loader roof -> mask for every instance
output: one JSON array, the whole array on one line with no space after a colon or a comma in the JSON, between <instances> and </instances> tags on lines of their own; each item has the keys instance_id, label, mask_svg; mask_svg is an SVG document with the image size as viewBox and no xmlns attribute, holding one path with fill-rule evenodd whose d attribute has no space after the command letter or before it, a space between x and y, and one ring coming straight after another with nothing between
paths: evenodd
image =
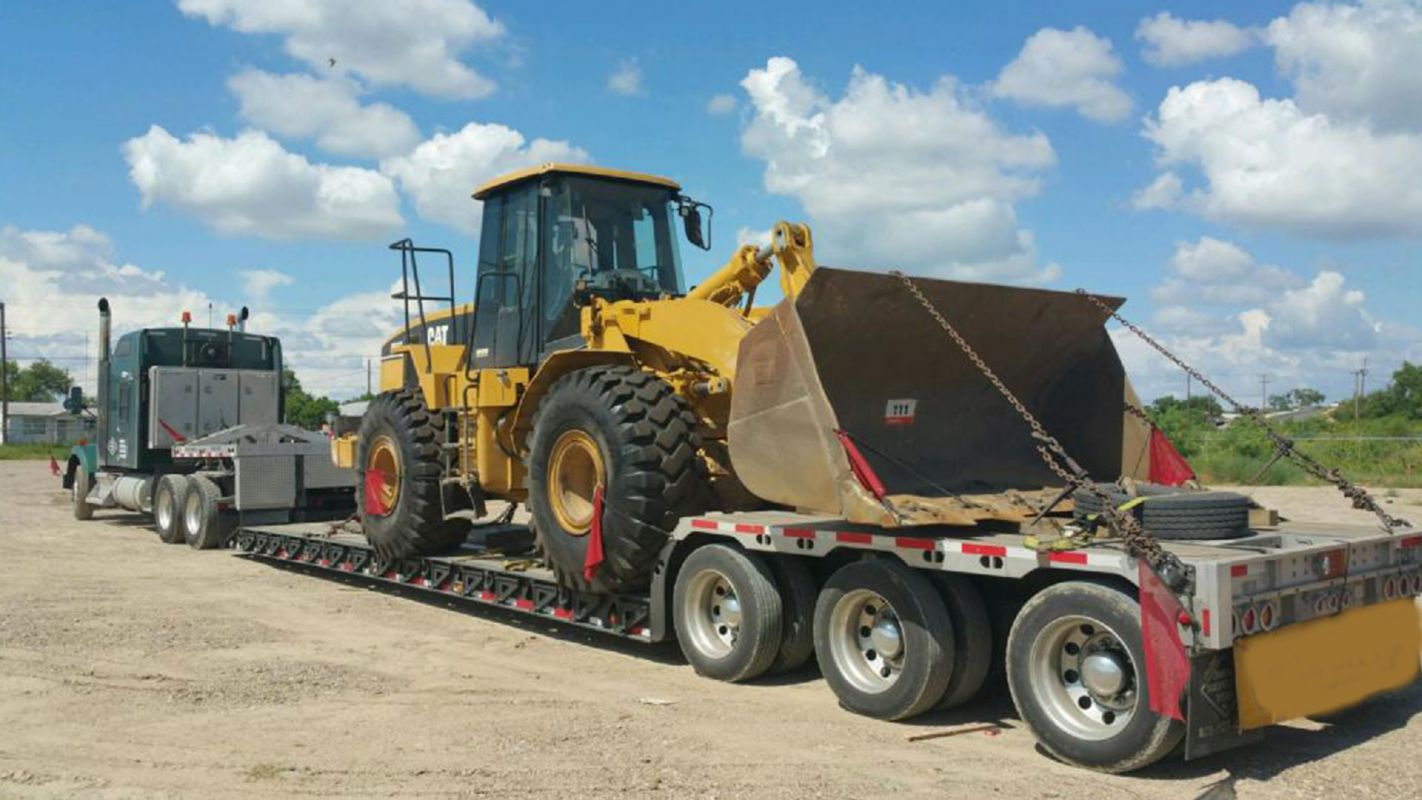
<instances>
[{"instance_id":1,"label":"loader roof","mask_svg":"<svg viewBox=\"0 0 1422 800\"><path fill-rule=\"evenodd\" d=\"M585 165L549 162L536 166L515 171L498 176L478 186L472 194L475 199L482 200L495 191L529 179L553 173L576 174L658 186L676 190L681 188L679 184L669 178L643 173Z\"/></svg>"}]
</instances>

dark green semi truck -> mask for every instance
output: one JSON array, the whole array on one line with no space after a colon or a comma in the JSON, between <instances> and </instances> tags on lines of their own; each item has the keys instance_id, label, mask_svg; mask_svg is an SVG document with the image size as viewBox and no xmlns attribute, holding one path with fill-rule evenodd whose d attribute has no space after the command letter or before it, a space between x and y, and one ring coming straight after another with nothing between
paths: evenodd
<instances>
[{"instance_id":1,"label":"dark green semi truck","mask_svg":"<svg viewBox=\"0 0 1422 800\"><path fill-rule=\"evenodd\" d=\"M352 506L353 476L331 464L325 435L283 424L282 349L278 338L245 332L247 310L228 318L226 329L193 328L185 311L181 327L147 328L125 333L111 346L111 317L108 299L101 299L97 396L98 422L94 441L74 446L63 474L63 486L71 490L75 517L88 520L96 509L117 508L151 515L161 540L204 548L224 545L239 520L287 521L337 515Z\"/></svg>"}]
</instances>

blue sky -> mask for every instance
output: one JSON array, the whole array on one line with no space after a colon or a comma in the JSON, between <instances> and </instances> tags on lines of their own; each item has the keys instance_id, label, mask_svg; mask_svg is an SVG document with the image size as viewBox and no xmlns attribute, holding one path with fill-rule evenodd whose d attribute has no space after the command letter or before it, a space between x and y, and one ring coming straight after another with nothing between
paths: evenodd
<instances>
[{"instance_id":1,"label":"blue sky","mask_svg":"<svg viewBox=\"0 0 1422 800\"><path fill-rule=\"evenodd\" d=\"M868 4L788 3L703 6L390 0L361 9L331 0L188 0L121 4L8 3L0 7L0 267L0 300L7 301L17 356L48 355L80 374L96 294L111 295L120 329L175 320L179 309L254 307L254 327L281 335L306 384L341 397L364 389L364 365L398 308L384 296L399 267L383 245L403 236L452 249L472 268L479 213L467 190L494 173L554 157L667 174L716 208L716 246L710 255L683 248L691 283L780 217L813 224L821 263L1113 293L1128 297L1127 311L1241 395L1256 398L1260 373L1278 390L1309 384L1343 396L1364 356L1378 382L1404 358L1422 359L1422 337L1412 320L1422 283L1415 265L1422 210L1422 15L1415 3L1193 4L921 4L887 14ZM1122 354L1146 396L1184 389L1179 373L1122 338Z\"/></svg>"}]
</instances>

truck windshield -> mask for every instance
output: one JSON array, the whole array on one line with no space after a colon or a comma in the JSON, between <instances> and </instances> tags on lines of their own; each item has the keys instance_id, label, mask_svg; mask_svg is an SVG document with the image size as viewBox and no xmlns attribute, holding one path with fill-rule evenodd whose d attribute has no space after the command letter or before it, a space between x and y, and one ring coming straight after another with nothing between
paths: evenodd
<instances>
[{"instance_id":1,"label":"truck windshield","mask_svg":"<svg viewBox=\"0 0 1422 800\"><path fill-rule=\"evenodd\" d=\"M680 295L684 290L673 218L675 211L669 188L567 176L553 185L546 226L548 262L546 266L549 285L544 297L551 302L570 295L573 283L581 277L597 292L621 298L655 297L663 294Z\"/></svg>"}]
</instances>

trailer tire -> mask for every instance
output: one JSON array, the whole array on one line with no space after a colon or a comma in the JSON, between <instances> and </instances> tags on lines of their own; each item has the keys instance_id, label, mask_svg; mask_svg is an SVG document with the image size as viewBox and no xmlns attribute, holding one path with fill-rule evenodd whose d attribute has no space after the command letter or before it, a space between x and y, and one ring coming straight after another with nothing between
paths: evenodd
<instances>
[{"instance_id":1,"label":"trailer tire","mask_svg":"<svg viewBox=\"0 0 1422 800\"><path fill-rule=\"evenodd\" d=\"M182 526L185 540L192 549L214 549L224 546L230 537L234 527L230 518L219 507L221 492L216 483L206 476L198 475L189 478L182 506Z\"/></svg>"},{"instance_id":2,"label":"trailer tire","mask_svg":"<svg viewBox=\"0 0 1422 800\"><path fill-rule=\"evenodd\" d=\"M534 531L548 564L563 585L586 591L632 591L647 585L659 554L680 517L706 510L709 488L694 415L668 383L635 367L617 365L576 370L559 378L539 403L533 419L526 461L528 496ZM603 511L600 529L604 557L590 581L584 575L595 507L594 488L603 487Z\"/></svg>"},{"instance_id":3,"label":"trailer tire","mask_svg":"<svg viewBox=\"0 0 1422 800\"><path fill-rule=\"evenodd\" d=\"M189 478L185 475L167 474L159 477L153 489L152 504L152 512L155 528L161 541L170 544L182 544L185 540L182 518L182 505L186 496Z\"/></svg>"},{"instance_id":4,"label":"trailer tire","mask_svg":"<svg viewBox=\"0 0 1422 800\"><path fill-rule=\"evenodd\" d=\"M987 679L993 662L993 642L991 621L984 601L975 584L966 576L938 571L933 577L939 589L952 622L954 646L952 673L946 690L936 707L943 710L957 708L972 700L981 690Z\"/></svg>"},{"instance_id":5,"label":"trailer tire","mask_svg":"<svg viewBox=\"0 0 1422 800\"><path fill-rule=\"evenodd\" d=\"M87 502L87 498L92 488L93 477L81 463L75 467L72 482L72 509L74 518L81 521L92 519L94 512L94 506Z\"/></svg>"},{"instance_id":6,"label":"trailer tire","mask_svg":"<svg viewBox=\"0 0 1422 800\"><path fill-rule=\"evenodd\" d=\"M804 665L814 653L814 616L817 594L815 583L810 570L801 557L781 555L768 559L780 597L783 611L781 646L769 670L772 675L793 671Z\"/></svg>"},{"instance_id":7,"label":"trailer tire","mask_svg":"<svg viewBox=\"0 0 1422 800\"><path fill-rule=\"evenodd\" d=\"M357 490L362 528L366 537L379 556L387 561L433 554L459 546L466 538L470 523L463 520L445 520L441 492L442 465L441 448L445 436L443 415L429 411L418 388L384 392L370 402L360 424L357 460ZM367 502L373 491L392 505L383 509L370 509ZM375 467L383 470L379 487L367 486L368 472Z\"/></svg>"},{"instance_id":8,"label":"trailer tire","mask_svg":"<svg viewBox=\"0 0 1422 800\"><path fill-rule=\"evenodd\" d=\"M726 545L706 545L690 553L678 571L673 594L673 610L678 641L684 655L698 674L727 682L747 681L765 673L781 650L783 607L770 570L761 558Z\"/></svg>"},{"instance_id":9,"label":"trailer tire","mask_svg":"<svg viewBox=\"0 0 1422 800\"><path fill-rule=\"evenodd\" d=\"M1040 591L1024 604L1013 623L1008 641L1007 668L1010 693L1021 718L1049 754L1066 763L1110 773L1125 773L1148 765L1169 754L1184 736L1184 724L1150 711L1138 602L1121 590L1097 583L1069 580Z\"/></svg>"},{"instance_id":10,"label":"trailer tire","mask_svg":"<svg viewBox=\"0 0 1422 800\"><path fill-rule=\"evenodd\" d=\"M855 713L886 720L906 719L929 710L942 698L950 682L954 661L954 635L952 621L943 601L928 578L894 559L886 558L853 562L837 570L820 592L816 607L814 627L815 651L821 671L843 707Z\"/></svg>"}]
</instances>

